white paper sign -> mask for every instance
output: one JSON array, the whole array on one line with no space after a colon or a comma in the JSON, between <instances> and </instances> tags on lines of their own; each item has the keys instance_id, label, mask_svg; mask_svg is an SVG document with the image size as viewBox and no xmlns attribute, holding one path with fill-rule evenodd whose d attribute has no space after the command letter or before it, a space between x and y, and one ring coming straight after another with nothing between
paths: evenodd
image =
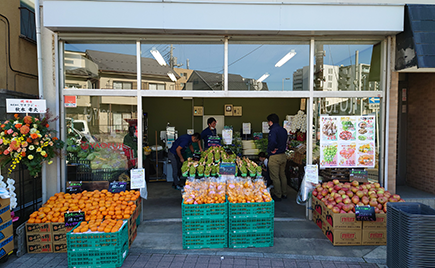
<instances>
[{"instance_id":1,"label":"white paper sign","mask_svg":"<svg viewBox=\"0 0 435 268\"><path fill-rule=\"evenodd\" d=\"M226 144L232 144L233 132L233 130L231 129L223 129L222 131L223 143Z\"/></svg>"},{"instance_id":2,"label":"white paper sign","mask_svg":"<svg viewBox=\"0 0 435 268\"><path fill-rule=\"evenodd\" d=\"M318 184L318 165L307 165L305 168L305 174L306 182L315 183L313 184Z\"/></svg>"},{"instance_id":3,"label":"white paper sign","mask_svg":"<svg viewBox=\"0 0 435 268\"><path fill-rule=\"evenodd\" d=\"M32 99L6 99L7 113L46 113L46 100Z\"/></svg>"},{"instance_id":4,"label":"white paper sign","mask_svg":"<svg viewBox=\"0 0 435 268\"><path fill-rule=\"evenodd\" d=\"M251 134L251 123L243 123L243 134Z\"/></svg>"},{"instance_id":5,"label":"white paper sign","mask_svg":"<svg viewBox=\"0 0 435 268\"><path fill-rule=\"evenodd\" d=\"M262 133L269 133L269 126L267 121L263 122L262 123Z\"/></svg>"},{"instance_id":6,"label":"white paper sign","mask_svg":"<svg viewBox=\"0 0 435 268\"><path fill-rule=\"evenodd\" d=\"M130 187L131 189L135 189L144 188L145 186L145 169L134 169L130 170L130 181L131 185Z\"/></svg>"}]
</instances>

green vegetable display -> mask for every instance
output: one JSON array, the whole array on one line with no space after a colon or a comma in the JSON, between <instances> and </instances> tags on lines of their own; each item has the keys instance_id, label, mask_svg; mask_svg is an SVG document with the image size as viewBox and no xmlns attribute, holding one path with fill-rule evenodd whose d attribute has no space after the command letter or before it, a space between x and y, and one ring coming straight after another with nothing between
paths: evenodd
<instances>
[{"instance_id":1,"label":"green vegetable display","mask_svg":"<svg viewBox=\"0 0 435 268\"><path fill-rule=\"evenodd\" d=\"M337 147L333 145L328 145L330 146L326 146L323 150L324 159L327 163L331 163L336 155L337 151Z\"/></svg>"}]
</instances>

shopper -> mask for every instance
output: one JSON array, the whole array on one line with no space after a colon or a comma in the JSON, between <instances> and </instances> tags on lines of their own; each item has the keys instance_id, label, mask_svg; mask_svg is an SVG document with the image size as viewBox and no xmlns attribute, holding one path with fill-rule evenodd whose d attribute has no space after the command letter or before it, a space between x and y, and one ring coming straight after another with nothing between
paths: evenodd
<instances>
[{"instance_id":1,"label":"shopper","mask_svg":"<svg viewBox=\"0 0 435 268\"><path fill-rule=\"evenodd\" d=\"M183 189L179 182L178 174L182 164L185 160L183 154L188 146L193 154L194 150L192 145L195 141L200 147L200 137L201 137L199 133L194 133L193 135L185 134L180 136L173 144L168 153L168 158L171 162L172 167L173 183L172 188L179 190Z\"/></svg>"},{"instance_id":2,"label":"shopper","mask_svg":"<svg viewBox=\"0 0 435 268\"><path fill-rule=\"evenodd\" d=\"M217 136L216 126L217 122L215 118L211 117L209 119L208 117L207 123L208 127L204 129L201 133L201 138L204 142L204 147L203 145L204 150L207 150L209 147L208 143L209 141L209 137L212 136Z\"/></svg>"},{"instance_id":3,"label":"shopper","mask_svg":"<svg viewBox=\"0 0 435 268\"><path fill-rule=\"evenodd\" d=\"M268 164L268 159L266 153L262 152L261 151L258 155L260 162L261 163L259 163L262 168L262 176L265 180L266 181L266 185L268 186L272 185L272 182L269 175Z\"/></svg>"},{"instance_id":4,"label":"shopper","mask_svg":"<svg viewBox=\"0 0 435 268\"><path fill-rule=\"evenodd\" d=\"M126 155L128 163L128 168L130 169L136 167L137 163L137 140L136 127L131 125L128 129L128 134L124 136L123 143L123 150L125 155Z\"/></svg>"},{"instance_id":5,"label":"shopper","mask_svg":"<svg viewBox=\"0 0 435 268\"><path fill-rule=\"evenodd\" d=\"M269 127L268 146L267 152L268 150L269 159L268 164L269 174L273 184L273 188L271 190L272 198L276 201L281 201L281 198L287 199L287 180L285 172L285 168L287 159L285 153L288 135L286 130L279 125L279 119L278 115L274 114L270 114L267 118L268 123Z\"/></svg>"}]
</instances>

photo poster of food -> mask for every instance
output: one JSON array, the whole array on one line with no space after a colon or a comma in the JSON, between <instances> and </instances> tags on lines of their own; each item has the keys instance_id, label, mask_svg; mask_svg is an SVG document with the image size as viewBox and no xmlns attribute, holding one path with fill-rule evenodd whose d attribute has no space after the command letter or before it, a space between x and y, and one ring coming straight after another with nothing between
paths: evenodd
<instances>
[{"instance_id":1,"label":"photo poster of food","mask_svg":"<svg viewBox=\"0 0 435 268\"><path fill-rule=\"evenodd\" d=\"M322 116L320 120L320 127L322 131L320 139L320 145L321 149L320 156L320 168L332 168L361 167L374 168L375 162L375 116Z\"/></svg>"}]
</instances>

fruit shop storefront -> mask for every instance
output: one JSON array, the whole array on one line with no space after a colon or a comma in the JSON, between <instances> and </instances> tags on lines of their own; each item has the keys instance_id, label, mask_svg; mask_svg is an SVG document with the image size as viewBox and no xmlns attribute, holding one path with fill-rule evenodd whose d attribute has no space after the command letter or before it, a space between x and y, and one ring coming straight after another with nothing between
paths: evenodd
<instances>
[{"instance_id":1,"label":"fruit shop storefront","mask_svg":"<svg viewBox=\"0 0 435 268\"><path fill-rule=\"evenodd\" d=\"M59 171L60 178L45 176L45 200L71 185L70 175L80 181L103 181L115 177L120 181L127 180L128 174L122 171L133 167L144 168L158 181L165 172L164 152L174 128L179 135L202 131L209 117L217 118L219 134L228 126L243 139L254 139L254 133L263 133L263 123L269 113L277 113L282 121L293 122L292 134L300 137L306 152L302 164L319 163L328 156L319 143L325 134L342 135L322 120L325 116L353 118L355 132L363 116L374 118L371 133L373 155L367 172L369 178L388 188L388 139L391 78L390 63L393 52L394 35L403 30L403 5L330 5L210 3L173 3L74 1L44 1L43 8L41 50L44 59L42 75L47 106L59 109L61 138L67 141L67 159L58 159L57 164L47 168L46 174ZM226 17L219 26L204 16L211 10L238 12L237 21ZM195 16L187 21L174 21L179 10L195 10ZM168 210L180 210L179 204L171 208L160 196L159 200L148 205L159 205ZM82 12L93 9L92 14L75 20L66 14ZM246 8L267 17L260 22L246 12ZM340 166L327 166L320 175L333 178L332 169ZM127 147L129 130L134 125L132 136L140 137ZM312 19L323 17L326 8L333 19L327 21ZM148 195L161 195L158 189L153 192L152 184L148 182ZM148 219L159 218L158 213L147 216L144 209L142 216ZM144 19L142 10L156 10ZM68 165L76 161L75 170L68 169ZM89 190L99 187L96 182L89 185ZM349 154L351 147L344 148L344 157ZM160 19L159 12L165 12L165 20ZM82 170L84 161L91 170ZM361 139L369 137L362 129ZM375 19L366 21L368 14ZM295 141L294 147L301 148ZM301 16L310 13L310 17Z\"/></svg>"}]
</instances>

